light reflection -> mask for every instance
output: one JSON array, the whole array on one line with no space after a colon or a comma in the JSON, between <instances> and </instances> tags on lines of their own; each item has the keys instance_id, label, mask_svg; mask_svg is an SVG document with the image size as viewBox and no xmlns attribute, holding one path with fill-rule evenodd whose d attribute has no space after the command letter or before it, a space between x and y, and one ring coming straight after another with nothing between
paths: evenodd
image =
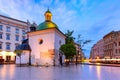
<instances>
[{"instance_id":1,"label":"light reflection","mask_svg":"<svg viewBox=\"0 0 120 80\"><path fill-rule=\"evenodd\" d=\"M101 80L101 66L96 66L97 72L98 80Z\"/></svg>"},{"instance_id":2,"label":"light reflection","mask_svg":"<svg viewBox=\"0 0 120 80\"><path fill-rule=\"evenodd\" d=\"M93 66L90 65L89 68L91 73Z\"/></svg>"},{"instance_id":3,"label":"light reflection","mask_svg":"<svg viewBox=\"0 0 120 80\"><path fill-rule=\"evenodd\" d=\"M15 66L10 66L9 73L11 78L13 78L15 71Z\"/></svg>"},{"instance_id":4,"label":"light reflection","mask_svg":"<svg viewBox=\"0 0 120 80\"><path fill-rule=\"evenodd\" d=\"M6 66L7 65L2 65L2 67L0 69L0 76L5 79L6 78L11 78L11 80L14 76L14 72L15 74L14 70L15 72L15 66L14 65L10 65Z\"/></svg>"}]
</instances>

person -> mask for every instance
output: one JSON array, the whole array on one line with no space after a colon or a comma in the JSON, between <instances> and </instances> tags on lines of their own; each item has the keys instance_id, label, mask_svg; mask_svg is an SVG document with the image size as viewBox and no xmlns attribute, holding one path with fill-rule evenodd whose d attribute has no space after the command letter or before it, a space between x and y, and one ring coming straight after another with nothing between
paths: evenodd
<instances>
[{"instance_id":1,"label":"person","mask_svg":"<svg viewBox=\"0 0 120 80\"><path fill-rule=\"evenodd\" d=\"M59 59L61 67L63 65L62 62L62 55L59 54Z\"/></svg>"}]
</instances>

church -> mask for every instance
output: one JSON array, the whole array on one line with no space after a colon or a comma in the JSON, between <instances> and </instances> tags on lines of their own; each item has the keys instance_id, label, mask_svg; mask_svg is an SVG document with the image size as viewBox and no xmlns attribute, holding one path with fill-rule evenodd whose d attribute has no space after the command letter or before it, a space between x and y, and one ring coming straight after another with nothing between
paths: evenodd
<instances>
[{"instance_id":1,"label":"church","mask_svg":"<svg viewBox=\"0 0 120 80\"><path fill-rule=\"evenodd\" d=\"M29 63L33 65L60 65L61 61L62 61L63 64L64 62L65 56L61 53L59 49L61 45L65 44L65 40L66 36L60 31L57 25L53 22L52 21L52 14L49 9L45 12L44 17L45 15L45 21L41 23L36 27L32 27L31 25L30 30L31 31L27 32L28 38L25 42L24 40L20 46L22 50L21 59L21 64L27 64ZM16 64L19 64L20 63L20 59L19 56L16 56ZM61 59L63 60L60 60Z\"/></svg>"}]
</instances>

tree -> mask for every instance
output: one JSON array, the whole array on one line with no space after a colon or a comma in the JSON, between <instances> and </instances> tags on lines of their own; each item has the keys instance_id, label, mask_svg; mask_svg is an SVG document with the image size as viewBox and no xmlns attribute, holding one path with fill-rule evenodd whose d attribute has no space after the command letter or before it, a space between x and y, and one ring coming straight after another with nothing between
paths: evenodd
<instances>
[{"instance_id":1,"label":"tree","mask_svg":"<svg viewBox=\"0 0 120 80\"><path fill-rule=\"evenodd\" d=\"M65 44L61 45L60 49L64 54L66 59L72 59L75 54L76 56L76 47L72 44Z\"/></svg>"},{"instance_id":2,"label":"tree","mask_svg":"<svg viewBox=\"0 0 120 80\"><path fill-rule=\"evenodd\" d=\"M72 59L76 53L76 47L74 45L74 39L76 39L72 36L74 31L70 31L68 29L66 34L65 32L66 38L65 40L66 44L62 45L60 49L65 55L66 59Z\"/></svg>"},{"instance_id":3,"label":"tree","mask_svg":"<svg viewBox=\"0 0 120 80\"><path fill-rule=\"evenodd\" d=\"M66 37L65 42L66 40L66 44L74 44L74 39L75 39L72 35L74 31L70 31L68 29L66 34L65 32Z\"/></svg>"},{"instance_id":4,"label":"tree","mask_svg":"<svg viewBox=\"0 0 120 80\"><path fill-rule=\"evenodd\" d=\"M80 46L80 48L83 52L84 49L85 51L84 46L92 41L93 40L85 40L81 39L81 35L79 33L77 40L77 42Z\"/></svg>"}]
</instances>

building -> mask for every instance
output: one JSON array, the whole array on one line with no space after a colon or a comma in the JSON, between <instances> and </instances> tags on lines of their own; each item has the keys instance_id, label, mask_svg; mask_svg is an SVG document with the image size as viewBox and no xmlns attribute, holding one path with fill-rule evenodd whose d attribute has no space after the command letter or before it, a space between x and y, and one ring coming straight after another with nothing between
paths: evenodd
<instances>
[{"instance_id":1,"label":"building","mask_svg":"<svg viewBox=\"0 0 120 80\"><path fill-rule=\"evenodd\" d=\"M84 56L84 54L81 48L80 48L80 45L76 43L74 43L75 47L76 47L76 52L77 54L76 54L74 59L76 60L76 58L77 58L77 61L81 61L82 59L84 59L85 56ZM76 56L77 56L77 57Z\"/></svg>"},{"instance_id":2,"label":"building","mask_svg":"<svg viewBox=\"0 0 120 80\"><path fill-rule=\"evenodd\" d=\"M114 52L114 57L112 58L120 59L120 31L116 31L115 33L114 31L114 49L113 54Z\"/></svg>"},{"instance_id":3,"label":"building","mask_svg":"<svg viewBox=\"0 0 120 80\"><path fill-rule=\"evenodd\" d=\"M23 53L22 58L25 58L20 60L25 60L26 58L26 62L23 61L21 61L25 64L26 63L26 65L29 61L29 58L31 58L31 62L34 66L34 64L41 65L59 65L61 60L63 63L65 58L60 52L59 49L62 44L65 44L65 40L66 36L60 31L57 25L53 22L52 21L52 14L49 10L49 9L45 12L44 16L45 14L45 21L40 24L36 27L33 26L29 28L32 30L26 34L30 37L28 39L29 45L31 49L31 51L29 52L24 52L24 55ZM17 58L17 62L15 63L19 63L19 58ZM29 56L27 55L32 54Z\"/></svg>"},{"instance_id":4,"label":"building","mask_svg":"<svg viewBox=\"0 0 120 80\"><path fill-rule=\"evenodd\" d=\"M22 21L8 17L1 15L0 16L0 59L3 59L5 63L8 62L15 62L16 55L15 55L14 51L16 46L22 43L21 42L21 41L26 38L26 32L28 28L27 26L27 22Z\"/></svg>"},{"instance_id":5,"label":"building","mask_svg":"<svg viewBox=\"0 0 120 80\"><path fill-rule=\"evenodd\" d=\"M104 58L104 42L102 38L101 40L100 40L95 44L94 45L91 50L90 58L95 59L99 59L97 58L101 59Z\"/></svg>"},{"instance_id":6,"label":"building","mask_svg":"<svg viewBox=\"0 0 120 80\"><path fill-rule=\"evenodd\" d=\"M100 58L109 59L120 59L120 31L113 31L109 33L104 36L102 40L98 41L92 48L91 51L90 58L95 59L98 57Z\"/></svg>"},{"instance_id":7,"label":"building","mask_svg":"<svg viewBox=\"0 0 120 80\"><path fill-rule=\"evenodd\" d=\"M109 33L103 37L104 42L104 46L105 50L104 51L104 57L108 59L116 58L120 58L120 31L113 31Z\"/></svg>"}]
</instances>

